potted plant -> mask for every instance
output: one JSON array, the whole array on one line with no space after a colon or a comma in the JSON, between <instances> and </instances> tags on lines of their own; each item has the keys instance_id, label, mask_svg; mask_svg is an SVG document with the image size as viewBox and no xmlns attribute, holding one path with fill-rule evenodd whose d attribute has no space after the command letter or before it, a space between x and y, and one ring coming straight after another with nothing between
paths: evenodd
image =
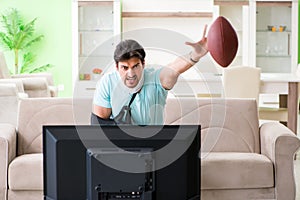
<instances>
[{"instance_id":1,"label":"potted plant","mask_svg":"<svg viewBox=\"0 0 300 200\"><path fill-rule=\"evenodd\" d=\"M102 71L102 69L98 68L93 68L92 72L93 74L93 78L94 80L98 80L100 78Z\"/></svg>"},{"instance_id":2,"label":"potted plant","mask_svg":"<svg viewBox=\"0 0 300 200\"><path fill-rule=\"evenodd\" d=\"M14 74L25 73L32 73L45 71L49 69L53 65L47 64L42 66L36 67L33 64L35 61L36 56L31 50L32 45L42 40L43 35L35 35L35 21L38 19L36 18L28 22L25 22L18 10L14 8L10 8L4 13L6 14L1 14L0 18L2 25L3 29L0 33L0 44L7 50L13 51L14 55ZM20 65L19 61L19 57L24 58Z\"/></svg>"}]
</instances>

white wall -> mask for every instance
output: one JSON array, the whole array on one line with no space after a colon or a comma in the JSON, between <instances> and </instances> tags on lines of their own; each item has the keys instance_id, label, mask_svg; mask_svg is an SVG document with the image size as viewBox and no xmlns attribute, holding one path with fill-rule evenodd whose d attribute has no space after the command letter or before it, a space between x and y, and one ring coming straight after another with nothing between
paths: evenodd
<instances>
[{"instance_id":1,"label":"white wall","mask_svg":"<svg viewBox=\"0 0 300 200\"><path fill-rule=\"evenodd\" d=\"M192 48L185 45L185 41L195 42L200 40L202 37L205 24L209 25L213 22L213 17L166 17L162 18L154 17L122 17L122 24L123 38L137 39L146 49L147 54L146 59L146 63L153 65L159 65L157 66L165 65L172 61L179 55L187 54ZM134 0L123 0L123 12L200 12L211 13L213 16L213 0L171 0L139 0L139 4ZM190 78L199 78L199 71L204 72L209 72L218 73L221 67L216 67L211 58L210 55L208 55L198 63L196 68L189 70L183 74L183 77ZM157 34L153 33L153 29L159 29L161 34ZM150 39L153 45L150 47Z\"/></svg>"}]
</instances>

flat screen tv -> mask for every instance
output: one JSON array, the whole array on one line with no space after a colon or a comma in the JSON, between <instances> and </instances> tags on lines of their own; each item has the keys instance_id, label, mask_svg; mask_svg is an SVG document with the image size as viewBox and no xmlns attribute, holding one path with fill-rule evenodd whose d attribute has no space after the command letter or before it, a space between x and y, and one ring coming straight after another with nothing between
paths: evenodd
<instances>
[{"instance_id":1,"label":"flat screen tv","mask_svg":"<svg viewBox=\"0 0 300 200\"><path fill-rule=\"evenodd\" d=\"M129 199L152 200L191 200L200 198L200 160L199 156L200 148L200 125L181 125L121 126L63 126L43 126L43 135L44 173L44 198L47 200L60 199L69 200L67 199L78 200L87 199L92 200L97 199L114 200L121 199L125 200Z\"/></svg>"}]
</instances>

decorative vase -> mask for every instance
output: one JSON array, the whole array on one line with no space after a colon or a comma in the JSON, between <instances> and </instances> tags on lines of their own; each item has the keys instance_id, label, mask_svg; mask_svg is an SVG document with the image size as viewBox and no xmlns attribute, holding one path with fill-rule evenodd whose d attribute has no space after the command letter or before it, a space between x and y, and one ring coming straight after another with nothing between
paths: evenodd
<instances>
[{"instance_id":1,"label":"decorative vase","mask_svg":"<svg viewBox=\"0 0 300 200\"><path fill-rule=\"evenodd\" d=\"M101 76L101 74L93 74L93 80L99 80Z\"/></svg>"}]
</instances>

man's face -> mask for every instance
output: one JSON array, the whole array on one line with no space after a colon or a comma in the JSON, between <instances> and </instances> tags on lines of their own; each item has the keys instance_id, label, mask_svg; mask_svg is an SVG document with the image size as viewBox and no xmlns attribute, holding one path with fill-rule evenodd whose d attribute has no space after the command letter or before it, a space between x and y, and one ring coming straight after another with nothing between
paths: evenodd
<instances>
[{"instance_id":1,"label":"man's face","mask_svg":"<svg viewBox=\"0 0 300 200\"><path fill-rule=\"evenodd\" d=\"M117 69L119 73L121 78L125 85L129 88L134 88L139 82L139 81L141 78L144 66L140 59L138 58L133 57L128 60L118 62L118 67Z\"/></svg>"}]
</instances>

